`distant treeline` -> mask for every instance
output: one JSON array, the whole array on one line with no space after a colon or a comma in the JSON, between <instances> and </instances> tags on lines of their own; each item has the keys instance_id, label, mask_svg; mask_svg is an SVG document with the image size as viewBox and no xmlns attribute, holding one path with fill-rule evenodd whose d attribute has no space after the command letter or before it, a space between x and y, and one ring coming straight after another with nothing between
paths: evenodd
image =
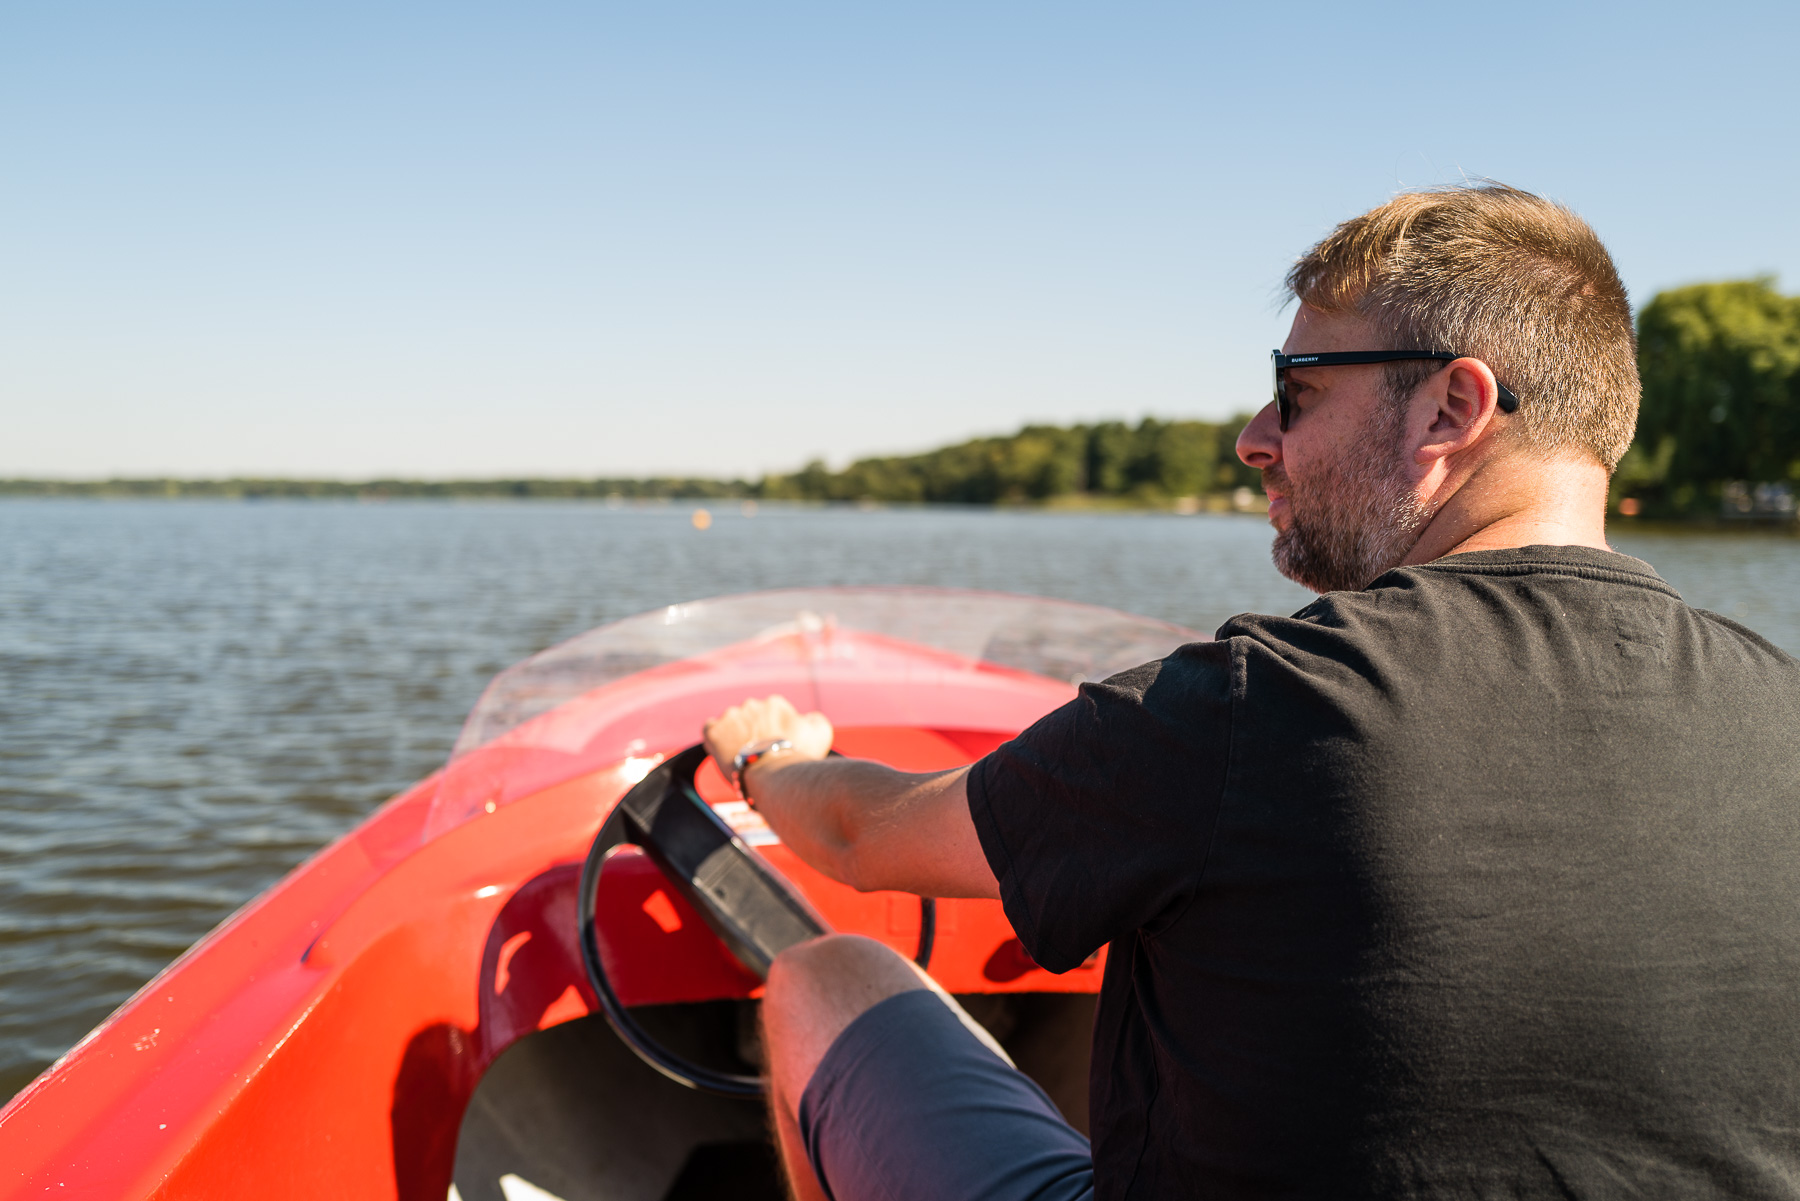
<instances>
[{"instance_id":1,"label":"distant treeline","mask_svg":"<svg viewBox=\"0 0 1800 1201\"><path fill-rule=\"evenodd\" d=\"M765 477L759 484L759 495L772 499L979 504L1041 502L1076 496L1116 499L1144 505L1161 505L1178 498L1199 498L1258 483L1260 476L1237 460L1233 448L1246 417L1225 423L1145 419L1134 426L1113 422L1065 427L1032 425L1011 436L981 438L921 454L861 459L838 473L815 461L793 475Z\"/></svg>"},{"instance_id":2,"label":"distant treeline","mask_svg":"<svg viewBox=\"0 0 1800 1201\"><path fill-rule=\"evenodd\" d=\"M1188 498L1204 504L1259 483L1259 476L1236 460L1233 445L1246 416L1223 422L1143 420L1134 425L1116 421L1068 426L1033 425L1007 436L984 437L917 454L861 459L836 472L816 460L796 472L749 481L694 478L615 479L375 480L357 482L243 478L218 480L126 479L91 481L0 480L0 494L133 497L618 499L634 501L757 499L842 502L995 504L1100 503L1163 506ZM1800 486L1800 297L1782 296L1768 277L1691 286L1659 293L1638 315L1639 354L1644 390L1638 435L1613 481L1614 506L1649 517L1744 515L1790 518Z\"/></svg>"}]
</instances>

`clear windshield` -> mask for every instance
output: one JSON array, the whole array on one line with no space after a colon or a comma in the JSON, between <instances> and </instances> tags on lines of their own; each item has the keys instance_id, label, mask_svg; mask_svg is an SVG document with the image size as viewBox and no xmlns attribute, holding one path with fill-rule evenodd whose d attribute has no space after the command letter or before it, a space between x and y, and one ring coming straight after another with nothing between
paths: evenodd
<instances>
[{"instance_id":1,"label":"clear windshield","mask_svg":"<svg viewBox=\"0 0 1800 1201\"><path fill-rule=\"evenodd\" d=\"M1094 606L1022 596L943 589L895 588L891 589L800 589L763 592L678 604L602 626L542 652L500 673L487 688L461 730L452 755L462 755L527 721L593 689L646 669L745 642L830 627L860 630L947 651L966 658L1073 683L1099 679L1166 654L1204 636L1174 624Z\"/></svg>"}]
</instances>

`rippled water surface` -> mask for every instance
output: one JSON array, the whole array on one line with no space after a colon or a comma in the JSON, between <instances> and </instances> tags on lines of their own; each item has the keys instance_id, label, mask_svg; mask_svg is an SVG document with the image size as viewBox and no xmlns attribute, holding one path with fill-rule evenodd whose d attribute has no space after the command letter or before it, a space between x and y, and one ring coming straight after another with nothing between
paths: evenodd
<instances>
[{"instance_id":1,"label":"rippled water surface","mask_svg":"<svg viewBox=\"0 0 1800 1201\"><path fill-rule=\"evenodd\" d=\"M1110 605L1208 630L1239 610L1292 611L1309 597L1268 567L1268 528L1255 518L1029 514L982 511L764 511L752 519L726 509L704 534L690 527L687 507L633 511L593 505L145 503L0 501L0 1099L13 1093L198 936L394 792L439 766L485 681L510 662L600 623L683 599L796 585L935 584L1027 592ZM1792 651L1800 651L1800 538L1671 534L1620 537L1618 548L1648 559L1692 602L1736 617Z\"/></svg>"}]
</instances>

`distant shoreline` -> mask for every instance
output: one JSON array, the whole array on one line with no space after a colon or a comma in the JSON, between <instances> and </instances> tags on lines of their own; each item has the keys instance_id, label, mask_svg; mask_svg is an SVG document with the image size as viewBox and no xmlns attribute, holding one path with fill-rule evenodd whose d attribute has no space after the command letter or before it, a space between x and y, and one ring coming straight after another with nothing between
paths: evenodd
<instances>
[{"instance_id":1,"label":"distant shoreline","mask_svg":"<svg viewBox=\"0 0 1800 1201\"><path fill-rule=\"evenodd\" d=\"M714 507L726 513L747 507L750 515L765 507L773 511L817 509L874 511L919 509L1115 514L1230 514L1259 517L1268 510L1264 495L1244 489L1183 498L1079 494L1064 494L1039 500L1024 499L978 502L806 499L758 496L756 486L739 481L642 480L632 481L510 480L480 481L176 480L160 479L66 480L0 479L0 499L51 499L256 502L293 501L376 504L391 501L542 503L561 501L624 509ZM1608 528L1616 532L1770 534L1800 537L1800 521L1693 516L1628 517L1615 512L1608 514Z\"/></svg>"},{"instance_id":2,"label":"distant shoreline","mask_svg":"<svg viewBox=\"0 0 1800 1201\"><path fill-rule=\"evenodd\" d=\"M68 480L0 479L0 499L77 499L111 501L310 501L365 503L394 501L575 502L623 508L670 507L684 504L786 508L882 509L962 509L1061 512L1143 512L1263 514L1268 510L1265 496L1247 489L1178 498L1074 493L1039 499L1014 498L988 502L811 499L763 496L756 486L737 481L601 481L537 480L464 481L183 480L160 479Z\"/></svg>"}]
</instances>

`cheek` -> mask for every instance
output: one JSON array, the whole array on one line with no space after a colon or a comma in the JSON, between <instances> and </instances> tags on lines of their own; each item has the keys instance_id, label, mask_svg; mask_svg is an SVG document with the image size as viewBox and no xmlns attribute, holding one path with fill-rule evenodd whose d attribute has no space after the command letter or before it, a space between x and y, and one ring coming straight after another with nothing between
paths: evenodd
<instances>
[{"instance_id":1,"label":"cheek","mask_svg":"<svg viewBox=\"0 0 1800 1201\"><path fill-rule=\"evenodd\" d=\"M1317 449L1307 438L1285 440L1282 449L1282 464L1292 488L1301 489L1316 475L1319 465Z\"/></svg>"},{"instance_id":2,"label":"cheek","mask_svg":"<svg viewBox=\"0 0 1800 1201\"><path fill-rule=\"evenodd\" d=\"M1317 407L1304 427L1293 430L1283 442L1282 459L1290 478L1301 488L1314 481L1354 469L1358 457L1374 453L1366 429L1359 421L1361 414L1354 395L1335 393Z\"/></svg>"}]
</instances>

